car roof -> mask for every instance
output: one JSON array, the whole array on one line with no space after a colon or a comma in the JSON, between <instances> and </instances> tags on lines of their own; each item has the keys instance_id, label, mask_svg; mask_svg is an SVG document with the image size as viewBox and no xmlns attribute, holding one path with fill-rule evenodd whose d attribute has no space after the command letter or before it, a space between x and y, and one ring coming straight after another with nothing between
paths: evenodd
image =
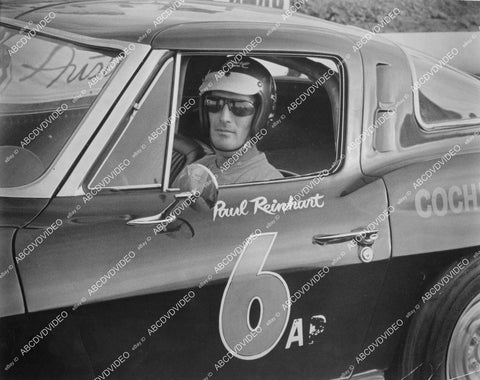
<instances>
[{"instance_id":1,"label":"car roof","mask_svg":"<svg viewBox=\"0 0 480 380\"><path fill-rule=\"evenodd\" d=\"M28 0L19 4L12 0L2 0L1 16L37 23L50 12L55 12L55 18L49 22L48 26L69 32L96 38L113 39L151 44L157 34L171 28L184 28L195 35L196 28L203 29L206 23L218 23L218 32L215 38L227 40L237 25L242 33L248 35L248 29L244 26L253 23L272 26L278 23L285 26L294 26L299 28L312 27L340 34L351 35L359 40L366 32L359 28L341 25L313 17L297 13L287 18L286 10L236 4L220 1L178 0L174 1L154 0L132 0L52 1L43 1ZM175 10L169 15L165 12L169 6Z\"/></svg>"}]
</instances>

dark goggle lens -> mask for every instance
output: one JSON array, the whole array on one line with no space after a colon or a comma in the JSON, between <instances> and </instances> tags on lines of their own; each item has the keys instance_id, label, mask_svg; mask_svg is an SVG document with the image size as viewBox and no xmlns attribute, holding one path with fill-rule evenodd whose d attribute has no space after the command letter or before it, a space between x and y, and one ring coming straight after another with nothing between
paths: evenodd
<instances>
[{"instance_id":1,"label":"dark goggle lens","mask_svg":"<svg viewBox=\"0 0 480 380\"><path fill-rule=\"evenodd\" d=\"M226 103L230 111L236 116L247 116L255 114L255 108L254 104L248 101L227 99L222 98L206 97L204 104L207 111L211 113L215 113L220 112L223 108Z\"/></svg>"}]
</instances>

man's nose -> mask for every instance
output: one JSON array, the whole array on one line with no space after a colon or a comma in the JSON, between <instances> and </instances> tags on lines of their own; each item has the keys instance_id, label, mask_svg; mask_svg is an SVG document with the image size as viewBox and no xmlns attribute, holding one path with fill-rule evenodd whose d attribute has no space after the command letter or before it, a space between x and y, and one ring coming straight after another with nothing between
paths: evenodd
<instances>
[{"instance_id":1,"label":"man's nose","mask_svg":"<svg viewBox=\"0 0 480 380\"><path fill-rule=\"evenodd\" d=\"M228 104L224 104L223 108L222 108L220 116L220 120L225 123L228 122L230 122L232 118L232 114L228 106Z\"/></svg>"}]
</instances>

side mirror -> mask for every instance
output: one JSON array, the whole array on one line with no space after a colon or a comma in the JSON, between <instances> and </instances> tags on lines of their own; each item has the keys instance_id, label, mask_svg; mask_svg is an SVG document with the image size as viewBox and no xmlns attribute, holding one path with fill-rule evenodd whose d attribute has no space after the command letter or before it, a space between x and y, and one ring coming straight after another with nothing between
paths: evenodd
<instances>
[{"instance_id":1,"label":"side mirror","mask_svg":"<svg viewBox=\"0 0 480 380\"><path fill-rule=\"evenodd\" d=\"M175 180L175 187L180 187L181 193L176 195L176 199L185 198L187 194L196 198L196 199L192 206L194 209L206 211L213 208L217 201L218 197L218 183L215 176L208 168L203 165L194 163L187 166Z\"/></svg>"},{"instance_id":2,"label":"side mirror","mask_svg":"<svg viewBox=\"0 0 480 380\"><path fill-rule=\"evenodd\" d=\"M178 205L184 202L196 210L203 211L207 211L213 208L217 201L218 197L218 183L212 172L207 168L200 164L191 164L179 174L174 183L174 187L179 187L182 192L175 194L175 200L166 207L163 211L158 214L146 217L138 218L128 221L127 224L132 226L139 225L152 225L150 224L163 225L162 232L168 232L177 228L178 221L175 211Z\"/></svg>"}]
</instances>

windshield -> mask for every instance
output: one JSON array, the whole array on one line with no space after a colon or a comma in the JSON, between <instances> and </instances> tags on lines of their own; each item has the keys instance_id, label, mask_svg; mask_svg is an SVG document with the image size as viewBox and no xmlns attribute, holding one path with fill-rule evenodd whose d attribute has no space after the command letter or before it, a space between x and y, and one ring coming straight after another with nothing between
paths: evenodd
<instances>
[{"instance_id":1,"label":"windshield","mask_svg":"<svg viewBox=\"0 0 480 380\"><path fill-rule=\"evenodd\" d=\"M0 117L0 187L14 187L27 184L38 178L47 170L89 110L92 104L119 62L118 52L94 50L67 42L39 36L0 26Z\"/></svg>"}]
</instances>

